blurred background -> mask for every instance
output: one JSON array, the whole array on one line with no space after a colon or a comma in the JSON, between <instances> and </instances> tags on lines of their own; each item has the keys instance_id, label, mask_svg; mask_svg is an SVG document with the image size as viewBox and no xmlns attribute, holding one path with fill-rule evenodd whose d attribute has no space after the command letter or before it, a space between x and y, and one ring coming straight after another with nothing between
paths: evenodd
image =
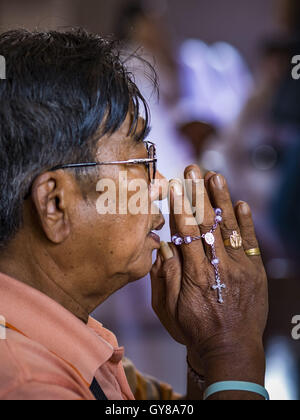
<instances>
[{"instance_id":1,"label":"blurred background","mask_svg":"<svg viewBox=\"0 0 300 420\"><path fill-rule=\"evenodd\" d=\"M170 178L180 177L187 164L196 162L206 169L220 171L227 177L234 199L248 201L252 208L269 278L270 290L270 318L265 338L267 353L267 386L273 399L300 400L300 342L292 338L292 318L300 313L300 280L299 276L300 254L299 238L300 232L300 81L293 80L291 58L300 53L300 5L298 0L225 0L154 0L148 1L110 0L0 0L0 31L18 27L46 29L82 26L91 31L107 36L113 35L123 41L124 54L136 51L155 66L160 80L160 101L155 94L143 67L134 58L130 61L137 83L149 102L152 115L152 140L158 144L160 171ZM96 311L94 316L117 335L120 345L125 346L127 357L133 360L138 369L171 384L177 392L184 394L186 389L186 350L173 341L160 325L151 308L151 290L149 277L145 279L120 291ZM169 233L165 227L161 239L169 240Z\"/></svg>"}]
</instances>

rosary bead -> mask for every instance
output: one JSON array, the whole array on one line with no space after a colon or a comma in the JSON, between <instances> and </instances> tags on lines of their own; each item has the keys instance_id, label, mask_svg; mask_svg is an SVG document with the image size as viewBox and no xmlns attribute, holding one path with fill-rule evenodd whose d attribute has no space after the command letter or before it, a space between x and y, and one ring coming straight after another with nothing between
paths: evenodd
<instances>
[{"instance_id":1,"label":"rosary bead","mask_svg":"<svg viewBox=\"0 0 300 420\"><path fill-rule=\"evenodd\" d=\"M218 217L217 215L215 219L216 223L221 223L223 219L222 216L218 215Z\"/></svg>"},{"instance_id":2,"label":"rosary bead","mask_svg":"<svg viewBox=\"0 0 300 420\"><path fill-rule=\"evenodd\" d=\"M181 245L185 242L184 241L182 238L178 237L174 240L174 244L177 246Z\"/></svg>"},{"instance_id":3,"label":"rosary bead","mask_svg":"<svg viewBox=\"0 0 300 420\"><path fill-rule=\"evenodd\" d=\"M214 258L216 259L213 259L211 263L212 263L212 265L216 266L217 265L221 262L220 261L218 258Z\"/></svg>"},{"instance_id":4,"label":"rosary bead","mask_svg":"<svg viewBox=\"0 0 300 420\"><path fill-rule=\"evenodd\" d=\"M185 244L189 244L193 241L191 236L188 236L184 238L184 240Z\"/></svg>"}]
</instances>

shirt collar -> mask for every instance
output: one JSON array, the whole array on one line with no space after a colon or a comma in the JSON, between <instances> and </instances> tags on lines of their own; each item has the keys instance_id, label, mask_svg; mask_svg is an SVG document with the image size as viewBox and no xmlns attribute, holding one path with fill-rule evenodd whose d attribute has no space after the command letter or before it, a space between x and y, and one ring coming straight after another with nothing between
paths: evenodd
<instances>
[{"instance_id":1,"label":"shirt collar","mask_svg":"<svg viewBox=\"0 0 300 420\"><path fill-rule=\"evenodd\" d=\"M39 291L21 282L0 273L0 315L4 317L8 327L11 326L30 339L39 343L76 368L88 384L91 383L96 372L100 367L114 356L121 359L123 348L119 348L115 336L90 317L88 325L86 325L58 303Z\"/></svg>"}]
</instances>

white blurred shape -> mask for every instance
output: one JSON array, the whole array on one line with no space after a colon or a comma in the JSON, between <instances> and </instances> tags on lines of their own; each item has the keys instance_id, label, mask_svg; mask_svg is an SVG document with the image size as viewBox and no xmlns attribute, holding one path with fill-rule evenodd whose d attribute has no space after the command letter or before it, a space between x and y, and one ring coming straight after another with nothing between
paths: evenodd
<instances>
[{"instance_id":1,"label":"white blurred shape","mask_svg":"<svg viewBox=\"0 0 300 420\"><path fill-rule=\"evenodd\" d=\"M180 51L180 60L186 72L186 76L183 80L185 93L185 107L190 109L191 113L195 119L209 122L220 128L227 126L236 119L248 98L253 86L253 80L247 67L243 59L236 48L224 42L219 42L210 46L199 40L193 39L189 39L182 44Z\"/></svg>"},{"instance_id":2,"label":"white blurred shape","mask_svg":"<svg viewBox=\"0 0 300 420\"><path fill-rule=\"evenodd\" d=\"M271 400L279 400L284 401L297 400L297 376L295 372L297 372L297 366L289 345L287 339L279 337L272 341L267 350L267 361L266 384L266 388L270 395Z\"/></svg>"}]
</instances>

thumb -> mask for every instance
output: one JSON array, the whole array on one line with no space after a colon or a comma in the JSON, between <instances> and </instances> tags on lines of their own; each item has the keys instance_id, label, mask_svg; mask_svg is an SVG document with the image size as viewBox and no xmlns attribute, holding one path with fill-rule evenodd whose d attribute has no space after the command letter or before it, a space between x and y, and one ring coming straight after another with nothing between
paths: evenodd
<instances>
[{"instance_id":1,"label":"thumb","mask_svg":"<svg viewBox=\"0 0 300 420\"><path fill-rule=\"evenodd\" d=\"M159 251L155 262L151 270L150 275L151 280L152 298L152 306L155 312L158 313L161 311L161 307L165 304L165 284L162 272L163 258Z\"/></svg>"},{"instance_id":2,"label":"thumb","mask_svg":"<svg viewBox=\"0 0 300 420\"><path fill-rule=\"evenodd\" d=\"M174 257L174 254L171 248L168 243L164 242L161 242L160 254L162 255L164 261L166 261Z\"/></svg>"},{"instance_id":3,"label":"thumb","mask_svg":"<svg viewBox=\"0 0 300 420\"><path fill-rule=\"evenodd\" d=\"M172 244L165 243L163 242L161 246L160 252L164 259L164 261L162 269L165 286L166 303L170 310L172 314L175 313L178 298L181 288L182 270L182 266L179 253Z\"/></svg>"}]
</instances>

